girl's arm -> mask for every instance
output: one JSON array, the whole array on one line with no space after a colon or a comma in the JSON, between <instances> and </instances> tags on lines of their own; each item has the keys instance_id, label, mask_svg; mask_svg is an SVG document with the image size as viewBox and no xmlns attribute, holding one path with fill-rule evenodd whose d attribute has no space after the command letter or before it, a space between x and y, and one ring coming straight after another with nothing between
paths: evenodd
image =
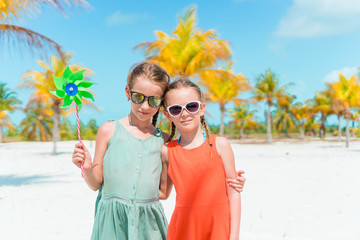
<instances>
[{"instance_id":1,"label":"girl's arm","mask_svg":"<svg viewBox=\"0 0 360 240\"><path fill-rule=\"evenodd\" d=\"M96 142L94 159L93 163L91 160L91 156L87 148L81 143L77 143L74 150L73 157L73 163L79 167L80 167L81 163L83 164L83 168L84 178L86 182L91 189L95 191L99 189L102 185L103 179L103 159L108 146L109 141L113 134L115 127L114 123L108 122L101 125L98 131L96 138Z\"/></svg>"},{"instance_id":2,"label":"girl's arm","mask_svg":"<svg viewBox=\"0 0 360 240\"><path fill-rule=\"evenodd\" d=\"M241 200L240 193L238 192L228 185L227 186L227 192L229 200L231 223L230 239L232 240L239 239L240 224L241 206ZM232 149L229 143L226 138L220 137L216 137L216 147L219 154L222 160L224 166L226 178L236 178L236 174L234 156Z\"/></svg>"},{"instance_id":3,"label":"girl's arm","mask_svg":"<svg viewBox=\"0 0 360 240\"><path fill-rule=\"evenodd\" d=\"M160 182L160 192L159 199L167 199L169 196L171 192L172 188L172 182L167 172L168 172L168 168L169 164L168 157L167 144L163 144L161 148L161 154L162 166L162 170Z\"/></svg>"}]
</instances>

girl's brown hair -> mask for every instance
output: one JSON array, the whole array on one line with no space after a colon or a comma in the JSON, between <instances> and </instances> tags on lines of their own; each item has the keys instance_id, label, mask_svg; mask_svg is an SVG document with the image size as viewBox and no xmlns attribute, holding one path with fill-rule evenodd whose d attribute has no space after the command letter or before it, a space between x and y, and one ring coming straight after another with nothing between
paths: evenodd
<instances>
[{"instance_id":1,"label":"girl's brown hair","mask_svg":"<svg viewBox=\"0 0 360 240\"><path fill-rule=\"evenodd\" d=\"M135 81L141 78L147 79L153 82L161 87L164 92L167 88L170 82L170 78L166 71L164 69L157 65L153 63L146 62L142 62L142 63L135 65L132 69L128 75L127 80L127 84L130 89L132 89L134 85ZM155 127L156 126L157 120L159 113L159 109L155 114L152 119L152 123Z\"/></svg>"},{"instance_id":2,"label":"girl's brown hair","mask_svg":"<svg viewBox=\"0 0 360 240\"><path fill-rule=\"evenodd\" d=\"M196 92L201 102L204 102L205 98L203 93L199 87L199 86L192 82L189 78L185 77L181 77L175 81L170 84L169 85L164 94L164 99L163 103L165 107L166 105L166 95L172 90L182 88L193 88ZM201 124L203 129L204 130L206 135L206 139L212 148L212 144L210 138L210 134L209 129L204 116L201 116L200 119ZM172 123L172 127L170 135L168 141L170 141L174 137L176 128L174 123Z\"/></svg>"}]
</instances>

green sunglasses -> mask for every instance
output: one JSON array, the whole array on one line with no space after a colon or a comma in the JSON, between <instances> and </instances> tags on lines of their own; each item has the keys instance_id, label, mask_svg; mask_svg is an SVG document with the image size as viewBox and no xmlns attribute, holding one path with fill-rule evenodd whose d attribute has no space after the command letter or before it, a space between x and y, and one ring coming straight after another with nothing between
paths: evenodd
<instances>
[{"instance_id":1,"label":"green sunglasses","mask_svg":"<svg viewBox=\"0 0 360 240\"><path fill-rule=\"evenodd\" d=\"M162 98L155 96L145 96L144 94L137 92L131 91L130 89L131 101L136 104L140 104L144 102L147 97L148 105L154 108L159 107L162 101Z\"/></svg>"}]
</instances>

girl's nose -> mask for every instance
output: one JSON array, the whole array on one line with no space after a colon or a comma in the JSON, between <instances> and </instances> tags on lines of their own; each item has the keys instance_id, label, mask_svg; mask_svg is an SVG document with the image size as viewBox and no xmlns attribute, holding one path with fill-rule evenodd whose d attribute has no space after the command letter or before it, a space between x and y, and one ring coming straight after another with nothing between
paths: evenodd
<instances>
[{"instance_id":1,"label":"girl's nose","mask_svg":"<svg viewBox=\"0 0 360 240\"><path fill-rule=\"evenodd\" d=\"M185 117L191 114L186 110L188 109L184 108L181 114L181 116L185 116Z\"/></svg>"},{"instance_id":2,"label":"girl's nose","mask_svg":"<svg viewBox=\"0 0 360 240\"><path fill-rule=\"evenodd\" d=\"M144 99L146 100L142 103L141 107L145 109L149 109L150 107L148 103L148 99Z\"/></svg>"}]
</instances>

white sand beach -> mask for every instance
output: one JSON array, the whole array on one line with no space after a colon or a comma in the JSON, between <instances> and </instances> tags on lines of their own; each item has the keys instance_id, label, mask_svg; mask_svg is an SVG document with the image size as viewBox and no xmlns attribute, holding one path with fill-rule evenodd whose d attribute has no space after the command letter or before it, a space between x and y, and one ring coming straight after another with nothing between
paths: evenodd
<instances>
[{"instance_id":1,"label":"white sand beach","mask_svg":"<svg viewBox=\"0 0 360 240\"><path fill-rule=\"evenodd\" d=\"M245 169L247 179L245 190L242 194L242 207L241 240L278 240L282 239L301 240L360 240L360 142L350 142L350 148L346 150L344 142L313 141L300 143L280 142L269 144L232 144L236 158L237 169ZM92 229L95 200L97 193L90 190L82 178L79 169L72 164L71 155L75 142L58 142L59 155L51 156L52 143L21 142L0 144L0 239L9 240L46 240L67 239L86 240L90 238ZM173 189L171 197L162 203L169 221L175 202L175 193ZM94 148L87 141L86 144L93 152Z\"/></svg>"}]
</instances>

